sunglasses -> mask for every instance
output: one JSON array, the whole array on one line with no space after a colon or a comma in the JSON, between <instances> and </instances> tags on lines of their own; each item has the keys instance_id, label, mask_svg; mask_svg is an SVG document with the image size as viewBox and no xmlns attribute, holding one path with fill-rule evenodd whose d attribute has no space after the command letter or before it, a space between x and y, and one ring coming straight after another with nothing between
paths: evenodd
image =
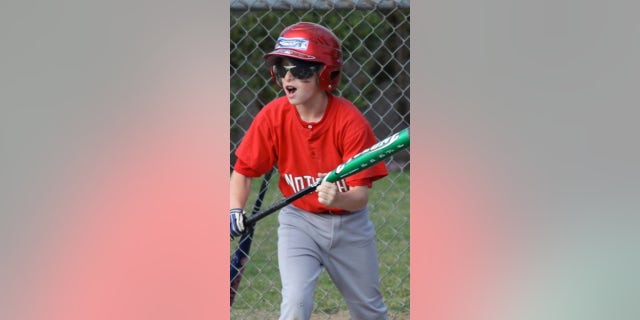
<instances>
[{"instance_id":1,"label":"sunglasses","mask_svg":"<svg viewBox=\"0 0 640 320\"><path fill-rule=\"evenodd\" d=\"M298 79L303 80L307 79L313 76L315 72L319 69L317 66L285 66L277 64L272 67L274 75L279 79L285 77L287 72L290 72L294 77Z\"/></svg>"}]
</instances>

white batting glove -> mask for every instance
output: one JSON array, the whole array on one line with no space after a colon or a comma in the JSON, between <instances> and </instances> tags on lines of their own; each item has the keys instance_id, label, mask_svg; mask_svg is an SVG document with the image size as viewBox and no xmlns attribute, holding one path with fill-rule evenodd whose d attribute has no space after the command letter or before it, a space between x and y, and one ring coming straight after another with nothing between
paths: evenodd
<instances>
[{"instance_id":1,"label":"white batting glove","mask_svg":"<svg viewBox=\"0 0 640 320\"><path fill-rule=\"evenodd\" d=\"M232 239L237 236L240 236L245 231L245 227L244 223L246 218L244 210L239 208L230 209L230 234Z\"/></svg>"}]
</instances>

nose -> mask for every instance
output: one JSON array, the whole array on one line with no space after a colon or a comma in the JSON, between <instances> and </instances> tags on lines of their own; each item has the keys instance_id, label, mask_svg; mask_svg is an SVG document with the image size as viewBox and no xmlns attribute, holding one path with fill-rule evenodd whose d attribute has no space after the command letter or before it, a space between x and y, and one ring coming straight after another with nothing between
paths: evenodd
<instances>
[{"instance_id":1,"label":"nose","mask_svg":"<svg viewBox=\"0 0 640 320\"><path fill-rule=\"evenodd\" d=\"M292 75L290 70L287 70L283 78L283 80L288 81L290 81L294 79L295 77Z\"/></svg>"}]
</instances>

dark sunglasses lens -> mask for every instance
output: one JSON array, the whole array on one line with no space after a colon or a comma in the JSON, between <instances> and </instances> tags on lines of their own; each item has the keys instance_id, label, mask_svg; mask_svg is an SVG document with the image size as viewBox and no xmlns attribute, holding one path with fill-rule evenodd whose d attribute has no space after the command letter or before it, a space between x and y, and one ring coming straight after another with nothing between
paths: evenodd
<instances>
[{"instance_id":1,"label":"dark sunglasses lens","mask_svg":"<svg viewBox=\"0 0 640 320\"><path fill-rule=\"evenodd\" d=\"M277 78L283 78L286 74L287 70L283 67L279 65L274 65L272 68L273 72Z\"/></svg>"},{"instance_id":2,"label":"dark sunglasses lens","mask_svg":"<svg viewBox=\"0 0 640 320\"><path fill-rule=\"evenodd\" d=\"M294 67L291 71L293 76L297 78L302 80L310 78L313 74L313 67Z\"/></svg>"},{"instance_id":3,"label":"dark sunglasses lens","mask_svg":"<svg viewBox=\"0 0 640 320\"><path fill-rule=\"evenodd\" d=\"M303 80L307 79L313 76L315 68L312 66L308 67L296 66L288 66L274 65L273 67L275 75L279 78L284 78L289 70L295 78Z\"/></svg>"}]
</instances>

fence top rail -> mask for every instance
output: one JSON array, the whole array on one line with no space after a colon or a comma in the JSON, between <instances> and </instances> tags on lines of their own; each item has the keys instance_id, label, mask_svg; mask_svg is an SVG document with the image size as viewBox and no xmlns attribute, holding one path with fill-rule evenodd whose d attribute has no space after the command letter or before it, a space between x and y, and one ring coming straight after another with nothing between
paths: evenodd
<instances>
[{"instance_id":1,"label":"fence top rail","mask_svg":"<svg viewBox=\"0 0 640 320\"><path fill-rule=\"evenodd\" d=\"M235 11L262 10L281 10L304 9L318 9L322 10L335 9L358 9L362 10L381 9L394 9L398 8L409 9L410 5L409 0L230 0L230 10Z\"/></svg>"}]
</instances>

